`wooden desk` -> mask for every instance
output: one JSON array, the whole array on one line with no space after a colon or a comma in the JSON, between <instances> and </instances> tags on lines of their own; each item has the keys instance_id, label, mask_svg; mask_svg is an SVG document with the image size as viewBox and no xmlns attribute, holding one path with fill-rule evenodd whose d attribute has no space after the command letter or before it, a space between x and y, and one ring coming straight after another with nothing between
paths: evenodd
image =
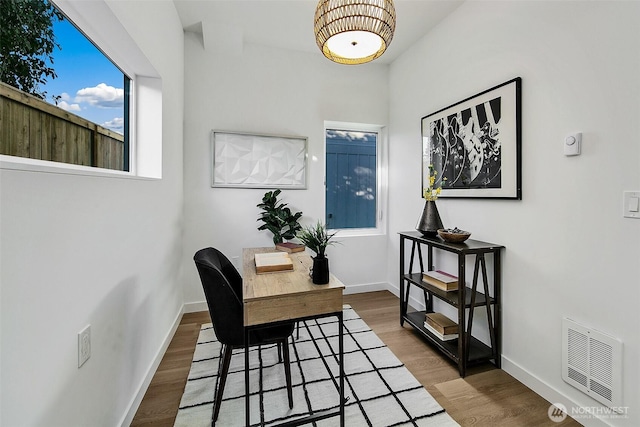
<instances>
[{"instance_id":1,"label":"wooden desk","mask_svg":"<svg viewBox=\"0 0 640 427\"><path fill-rule=\"evenodd\" d=\"M297 420L283 425L298 425L338 415L340 416L340 425L344 427L344 361L343 338L343 317L342 313L344 284L331 274L329 283L324 285L314 285L308 272L313 263L307 252L290 253L294 266L294 271L258 274L256 272L254 257L256 253L274 252L275 248L244 248L243 253L243 292L245 339L245 382L246 426L250 425L249 401L250 397L249 376L249 330L280 322L304 320L314 318L337 316L339 321L339 371L340 411L315 414L303 420Z\"/></svg>"},{"instance_id":2,"label":"wooden desk","mask_svg":"<svg viewBox=\"0 0 640 427\"><path fill-rule=\"evenodd\" d=\"M342 310L343 300L342 296L344 285L334 276L330 274L330 282L325 285L317 285L313 284L309 275L309 270L312 265L312 260L306 252L291 253L290 256L294 264L294 270L285 272L256 274L254 255L257 253L274 252L274 248L249 248L243 250L243 290L244 312L244 325L248 326L337 312Z\"/></svg>"}]
</instances>

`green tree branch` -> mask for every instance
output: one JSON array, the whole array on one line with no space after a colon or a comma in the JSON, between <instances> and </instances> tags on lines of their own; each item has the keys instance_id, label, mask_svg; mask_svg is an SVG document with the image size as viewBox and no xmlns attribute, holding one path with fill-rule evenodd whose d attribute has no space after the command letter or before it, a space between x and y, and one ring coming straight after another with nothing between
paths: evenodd
<instances>
[{"instance_id":1,"label":"green tree branch","mask_svg":"<svg viewBox=\"0 0 640 427\"><path fill-rule=\"evenodd\" d=\"M55 41L53 26L55 20L60 21L65 17L51 3L45 0L0 0L0 81L8 84L42 99L46 99L46 91L41 90L40 85L46 83L47 79L57 77L54 69L47 64L53 65L54 59L52 55L54 49L59 46Z\"/></svg>"}]
</instances>

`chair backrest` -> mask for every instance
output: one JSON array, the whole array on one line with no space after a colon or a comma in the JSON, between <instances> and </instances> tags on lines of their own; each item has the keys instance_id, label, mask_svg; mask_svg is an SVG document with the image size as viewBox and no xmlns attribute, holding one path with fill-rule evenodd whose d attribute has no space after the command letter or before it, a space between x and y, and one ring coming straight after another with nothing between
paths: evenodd
<instances>
[{"instance_id":1,"label":"chair backrest","mask_svg":"<svg viewBox=\"0 0 640 427\"><path fill-rule=\"evenodd\" d=\"M194 260L200 276L216 336L224 345L241 346L244 341L244 327L242 293L242 278L226 256L214 248L205 248L195 253Z\"/></svg>"}]
</instances>

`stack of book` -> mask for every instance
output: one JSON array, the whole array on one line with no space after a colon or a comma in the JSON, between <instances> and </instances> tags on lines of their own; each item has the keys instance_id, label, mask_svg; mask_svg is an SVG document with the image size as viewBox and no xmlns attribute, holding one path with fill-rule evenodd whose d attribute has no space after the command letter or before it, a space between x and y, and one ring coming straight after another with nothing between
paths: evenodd
<instances>
[{"instance_id":1,"label":"stack of book","mask_svg":"<svg viewBox=\"0 0 640 427\"><path fill-rule=\"evenodd\" d=\"M279 243L275 245L276 250L285 252L290 253L300 252L305 250L305 246L301 244L298 244L290 242L282 242L284 243Z\"/></svg>"},{"instance_id":2,"label":"stack of book","mask_svg":"<svg viewBox=\"0 0 640 427\"><path fill-rule=\"evenodd\" d=\"M441 341L450 341L458 338L458 324L441 313L427 313L424 326L427 330L438 337Z\"/></svg>"},{"instance_id":3,"label":"stack of book","mask_svg":"<svg viewBox=\"0 0 640 427\"><path fill-rule=\"evenodd\" d=\"M458 289L458 277L445 272L440 270L432 270L423 273L422 280L444 291L453 291Z\"/></svg>"},{"instance_id":4,"label":"stack of book","mask_svg":"<svg viewBox=\"0 0 640 427\"><path fill-rule=\"evenodd\" d=\"M265 273L287 271L293 271L293 263L287 252L274 252L272 253L256 253L255 256L256 273L260 274Z\"/></svg>"}]
</instances>

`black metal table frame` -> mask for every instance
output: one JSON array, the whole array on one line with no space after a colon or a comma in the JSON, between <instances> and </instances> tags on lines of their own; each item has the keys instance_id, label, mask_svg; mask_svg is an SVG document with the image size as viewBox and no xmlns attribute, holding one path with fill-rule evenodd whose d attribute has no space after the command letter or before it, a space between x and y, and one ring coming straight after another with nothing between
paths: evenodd
<instances>
[{"instance_id":1,"label":"black metal table frame","mask_svg":"<svg viewBox=\"0 0 640 427\"><path fill-rule=\"evenodd\" d=\"M432 239L417 236L412 233L400 233L400 321L401 327L407 318L409 296L412 283L405 276L405 240L411 240L412 243L408 274L412 274L414 259L417 254L421 274L425 271L422 255L421 244L427 245L427 270L434 270L433 259L433 247L456 254L458 261L458 278L461 283L465 283L465 268L467 255L475 255L474 272L471 290L464 286L459 286L457 307L459 316L458 324L463 326L463 331L458 340L458 350L456 360L459 372L462 377L466 376L466 370L469 359L469 345L472 336L473 316L476 305L476 299L479 275L481 272L485 296L489 299L489 292L486 262L484 257L485 253L492 253L494 262L493 277L493 303L485 303L492 353L491 357L496 367L500 368L501 345L500 332L501 319L500 298L501 283L500 276L500 250L504 248L500 245L488 244L481 249L467 249L463 243L459 245L447 243L436 237ZM426 312L433 312L433 294L423 288L423 292L425 300ZM471 292L469 319L465 319L466 315L465 310L466 292ZM494 305L494 312L492 317L490 305Z\"/></svg>"},{"instance_id":2,"label":"black metal table frame","mask_svg":"<svg viewBox=\"0 0 640 427\"><path fill-rule=\"evenodd\" d=\"M297 426L340 415L340 426L344 427L345 414L344 407L345 403L344 392L344 341L343 337L344 317L342 310L338 312L333 312L291 319L281 321L249 326L245 326L244 331L245 331L244 340L245 344L244 348L245 368L245 410L246 426L250 427L250 412L249 349L250 345L249 338L251 330L288 323L335 316L338 318L338 323L339 331L338 335L339 339L338 361L339 367L339 386L329 369L329 373L334 383L339 390L339 411L333 411L328 410L315 413L305 417L279 424L276 426ZM325 361L324 363L328 370L328 365Z\"/></svg>"}]
</instances>

